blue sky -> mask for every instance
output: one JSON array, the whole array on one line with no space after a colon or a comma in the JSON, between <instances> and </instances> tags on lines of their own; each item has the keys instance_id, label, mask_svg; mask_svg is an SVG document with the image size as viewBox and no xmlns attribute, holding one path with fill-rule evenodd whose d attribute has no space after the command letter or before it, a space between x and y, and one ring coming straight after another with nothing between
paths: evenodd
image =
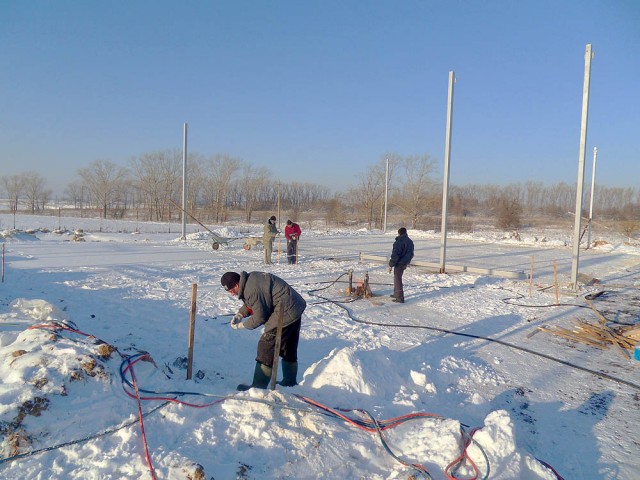
<instances>
[{"instance_id":1,"label":"blue sky","mask_svg":"<svg viewBox=\"0 0 640 480\"><path fill-rule=\"evenodd\" d=\"M389 152L405 155L427 154L436 159L440 179L444 158L448 73L456 72L451 159L451 183L573 182L577 179L585 45L593 45L586 178L589 182L593 147L599 147L597 181L604 186L640 186L640 0L524 1L84 1L0 1L0 176L34 170L48 177L51 188L60 192L78 169L95 160L108 160L125 165L132 156L182 146L183 122L189 122L189 151L208 155L226 153L271 170L275 179L316 182L337 189L356 184L361 174Z\"/></svg>"}]
</instances>

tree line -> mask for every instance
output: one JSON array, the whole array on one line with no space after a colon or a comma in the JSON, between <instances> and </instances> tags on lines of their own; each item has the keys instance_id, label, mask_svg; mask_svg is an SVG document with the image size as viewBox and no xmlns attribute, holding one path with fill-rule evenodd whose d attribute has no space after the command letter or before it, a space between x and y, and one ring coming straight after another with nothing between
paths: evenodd
<instances>
[{"instance_id":1,"label":"tree line","mask_svg":"<svg viewBox=\"0 0 640 480\"><path fill-rule=\"evenodd\" d=\"M228 221L231 215L240 216L250 224L256 212L272 211L278 206L295 219L304 214L324 217L328 224L341 225L354 223L365 224L370 228L381 228L385 219L384 199L388 199L387 214L392 215L396 222L412 228L438 228L440 220L442 199L442 185L436 177L436 163L428 154L403 156L395 153L387 153L358 176L359 180L344 192L333 192L328 187L309 182L278 182L268 168L256 166L232 155L216 154L208 157L192 152L187 159L188 196L187 211L201 221L220 223ZM131 158L127 168L106 160L97 160L78 170L64 192L65 201L73 208L98 210L103 218L122 218L134 211L144 219L163 222L180 218L182 202L183 163L181 150L175 149L147 153ZM576 186L562 182L550 185L539 182L528 181L499 186L488 184L451 185L449 192L449 215L459 221L476 217L492 218L497 226L504 228L519 228L525 218L539 216L558 218L574 212ZM48 209L52 202L52 191L46 187L46 179L37 172L30 171L20 174L0 177L0 185L13 213L21 208L36 213ZM594 201L597 217L615 220L631 220L640 218L640 192L634 188L595 186Z\"/></svg>"}]
</instances>

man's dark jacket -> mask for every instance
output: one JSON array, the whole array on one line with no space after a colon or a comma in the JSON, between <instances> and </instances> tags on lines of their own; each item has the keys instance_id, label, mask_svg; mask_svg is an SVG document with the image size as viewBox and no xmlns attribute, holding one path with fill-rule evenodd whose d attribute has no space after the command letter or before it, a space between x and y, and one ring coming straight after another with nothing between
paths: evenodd
<instances>
[{"instance_id":1,"label":"man's dark jacket","mask_svg":"<svg viewBox=\"0 0 640 480\"><path fill-rule=\"evenodd\" d=\"M251 330L265 324L265 332L276 330L281 303L284 309L283 328L300 319L306 307L306 302L301 295L282 279L275 275L265 272L252 272L248 273L243 271L240 275L238 298L245 303L238 312L246 316L252 316L244 322L244 327Z\"/></svg>"},{"instance_id":2,"label":"man's dark jacket","mask_svg":"<svg viewBox=\"0 0 640 480\"><path fill-rule=\"evenodd\" d=\"M405 266L410 263L414 255L414 244L407 234L396 236L393 246L391 257L389 263L389 267Z\"/></svg>"}]
</instances>

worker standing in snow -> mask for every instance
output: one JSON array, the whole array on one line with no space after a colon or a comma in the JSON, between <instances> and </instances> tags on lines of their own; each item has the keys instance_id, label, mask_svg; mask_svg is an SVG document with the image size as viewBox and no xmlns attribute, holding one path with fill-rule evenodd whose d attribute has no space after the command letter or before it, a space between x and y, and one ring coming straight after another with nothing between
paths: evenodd
<instances>
[{"instance_id":1,"label":"worker standing in snow","mask_svg":"<svg viewBox=\"0 0 640 480\"><path fill-rule=\"evenodd\" d=\"M275 237L280 233L275 226L276 216L271 216L264 226L263 240L264 250L264 260L265 264L272 264L271 258L273 247L273 242Z\"/></svg>"},{"instance_id":2,"label":"worker standing in snow","mask_svg":"<svg viewBox=\"0 0 640 480\"><path fill-rule=\"evenodd\" d=\"M301 230L298 224L287 219L285 230L285 237L287 241L287 258L289 264L293 264L297 263L297 249L298 241L301 235Z\"/></svg>"},{"instance_id":3,"label":"worker standing in snow","mask_svg":"<svg viewBox=\"0 0 640 480\"><path fill-rule=\"evenodd\" d=\"M393 301L399 303L404 303L404 296L402 276L405 270L411 261L414 255L414 243L409 237L405 227L401 227L398 231L398 235L395 239L389 264L389 273L394 269L394 293L390 296L394 297Z\"/></svg>"},{"instance_id":4,"label":"worker standing in snow","mask_svg":"<svg viewBox=\"0 0 640 480\"><path fill-rule=\"evenodd\" d=\"M283 306L283 324L279 356L282 357L283 380L279 383L283 386L297 386L297 352L302 315L306 307L306 302L301 295L282 279L275 275L265 272L240 272L226 272L221 278L221 284L228 292L245 302L231 321L231 328L236 329L246 329L253 330L264 324L264 331L258 343L254 376L251 385L239 384L237 389L243 391L252 388L267 388L271 376L275 353L276 336L280 306ZM243 322L245 317L250 317Z\"/></svg>"}]
</instances>

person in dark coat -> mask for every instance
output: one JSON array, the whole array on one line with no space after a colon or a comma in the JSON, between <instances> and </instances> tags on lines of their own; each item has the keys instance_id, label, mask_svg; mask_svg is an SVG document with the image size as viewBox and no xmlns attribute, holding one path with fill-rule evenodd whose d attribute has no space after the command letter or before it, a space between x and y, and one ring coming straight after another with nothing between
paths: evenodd
<instances>
[{"instance_id":1,"label":"person in dark coat","mask_svg":"<svg viewBox=\"0 0 640 480\"><path fill-rule=\"evenodd\" d=\"M402 276L404 272L414 256L414 243L409 237L405 227L401 227L398 231L398 235L395 239L389 264L389 272L394 269L394 293L390 296L394 297L392 301L399 303L404 303L404 296Z\"/></svg>"},{"instance_id":2,"label":"person in dark coat","mask_svg":"<svg viewBox=\"0 0 640 480\"><path fill-rule=\"evenodd\" d=\"M243 301L243 305L231 321L231 328L236 329L247 329L252 330L264 325L264 331L258 342L254 377L251 385L239 384L237 389L242 391L251 388L267 388L271 376L275 353L276 334L281 305L283 309L283 325L279 355L282 359L283 380L279 383L283 386L297 386L297 352L302 315L306 307L306 300L285 281L277 276L266 272L239 272L226 272L221 278L221 284L230 293Z\"/></svg>"},{"instance_id":3,"label":"person in dark coat","mask_svg":"<svg viewBox=\"0 0 640 480\"><path fill-rule=\"evenodd\" d=\"M280 233L275 226L276 218L275 216L271 216L265 224L263 231L264 258L265 264L272 264L271 257L273 249L273 243L276 236Z\"/></svg>"},{"instance_id":4,"label":"person in dark coat","mask_svg":"<svg viewBox=\"0 0 640 480\"><path fill-rule=\"evenodd\" d=\"M297 255L298 241L301 235L301 230L298 224L289 220L287 220L284 232L285 232L285 237L287 241L287 256L289 264L293 264L297 263Z\"/></svg>"}]
</instances>

